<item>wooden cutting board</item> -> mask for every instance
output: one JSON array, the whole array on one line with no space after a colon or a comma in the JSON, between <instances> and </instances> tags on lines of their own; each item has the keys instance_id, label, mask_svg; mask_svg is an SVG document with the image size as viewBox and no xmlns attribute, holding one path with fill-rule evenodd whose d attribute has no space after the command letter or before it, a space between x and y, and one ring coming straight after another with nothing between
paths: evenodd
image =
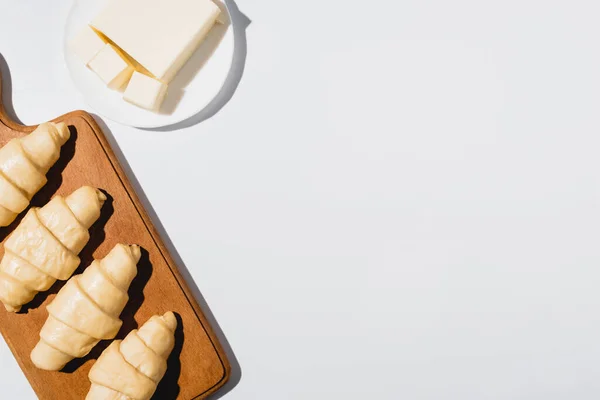
<instances>
[{"instance_id":1,"label":"wooden cutting board","mask_svg":"<svg viewBox=\"0 0 600 400\"><path fill-rule=\"evenodd\" d=\"M168 369L153 399L203 399L213 393L229 379L230 365L224 352L201 310L178 270L100 128L89 114L82 111L75 111L57 118L54 122L65 121L71 131L71 139L62 147L61 158L48 174L48 183L32 200L32 206L42 206L55 194L66 195L83 185L95 186L105 191L110 197L104 205L100 219L92 228L90 241L80 255L81 264L76 274L81 273L94 258L102 258L117 243L138 243L144 250L138 269L138 275L133 282L129 291L130 300L122 314L123 326L117 337L122 338L131 330L136 328L154 314L161 314L170 310L178 315L179 325L176 334L176 345L168 361ZM85 358L73 361L60 372L50 372L37 369L28 356L38 340L39 332L47 317L46 307L64 283L59 281L47 293L41 293L20 313L8 313L0 306L0 331L37 395L41 400L55 400L84 399L89 388L88 372L100 353L111 342L103 341ZM21 136L36 128L19 125L8 117L0 99L0 146L15 137ZM26 211L10 227L0 229L0 240L4 242Z\"/></svg>"}]
</instances>

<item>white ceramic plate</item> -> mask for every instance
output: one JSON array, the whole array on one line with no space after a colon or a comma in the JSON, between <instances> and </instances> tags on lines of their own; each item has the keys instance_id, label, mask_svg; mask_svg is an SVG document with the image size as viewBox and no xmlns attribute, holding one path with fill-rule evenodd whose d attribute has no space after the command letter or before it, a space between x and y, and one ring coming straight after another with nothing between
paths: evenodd
<instances>
[{"instance_id":1,"label":"white ceramic plate","mask_svg":"<svg viewBox=\"0 0 600 400\"><path fill-rule=\"evenodd\" d=\"M233 30L229 22L216 25L199 48L170 84L168 93L160 113L154 113L137 107L123 100L122 93L108 89L100 79L69 51L68 44L79 31L94 18L106 3L106 0L76 0L67 19L63 46L66 63L73 81L82 94L87 104L97 113L109 119L126 125L144 128L152 128L170 125L184 120L194 115L206 107L222 88L231 67L234 50L234 39ZM227 21L231 20L225 4L216 2L221 8Z\"/></svg>"}]
</instances>

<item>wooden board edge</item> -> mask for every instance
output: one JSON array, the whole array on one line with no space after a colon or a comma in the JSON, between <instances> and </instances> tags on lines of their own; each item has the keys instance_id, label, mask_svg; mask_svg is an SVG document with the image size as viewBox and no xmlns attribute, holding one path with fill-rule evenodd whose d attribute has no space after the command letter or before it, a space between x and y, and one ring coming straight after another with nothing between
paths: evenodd
<instances>
[{"instance_id":1,"label":"wooden board edge","mask_svg":"<svg viewBox=\"0 0 600 400\"><path fill-rule=\"evenodd\" d=\"M5 336L3 331L0 331L4 340L11 351L11 354L16 361L30 385L32 389L36 395L40 391L38 386L32 381L30 380L28 376L25 372L26 370L25 366L20 358L14 356L17 354L16 350L12 342L9 337ZM1 311L4 312L4 310Z\"/></svg>"}]
</instances>

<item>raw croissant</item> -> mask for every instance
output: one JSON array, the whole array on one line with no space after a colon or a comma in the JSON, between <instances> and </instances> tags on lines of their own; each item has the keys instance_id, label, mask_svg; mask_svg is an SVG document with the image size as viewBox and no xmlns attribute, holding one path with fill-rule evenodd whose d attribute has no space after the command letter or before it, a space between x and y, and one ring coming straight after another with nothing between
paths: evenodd
<instances>
[{"instance_id":1,"label":"raw croissant","mask_svg":"<svg viewBox=\"0 0 600 400\"><path fill-rule=\"evenodd\" d=\"M122 322L119 317L128 300L128 288L137 273L137 264L141 255L139 246L118 244L103 259L94 261L81 275L73 276L59 292L48 308L49 316L40 333L40 340L31 353L31 359L37 367L46 370L59 370L72 359L85 356L101 340L114 338L120 329Z\"/></svg>"},{"instance_id":2,"label":"raw croissant","mask_svg":"<svg viewBox=\"0 0 600 400\"><path fill-rule=\"evenodd\" d=\"M68 279L80 263L78 254L89 240L89 228L98 219L102 205L106 198L105 194L94 188L85 186L78 189L65 198L57 195L43 207L30 209L19 225L4 243L5 252L0 265L0 299L8 311L16 312L25 304L32 300L38 292L48 290L57 279L62 280Z\"/></svg>"},{"instance_id":3,"label":"raw croissant","mask_svg":"<svg viewBox=\"0 0 600 400\"><path fill-rule=\"evenodd\" d=\"M123 341L115 341L105 350L92 367L88 375L92 385L85 400L147 400L151 398L155 391L158 384L166 372L167 366L166 361L174 346L174 334L177 324L177 320L172 312L168 312L161 316L154 315L138 330L131 331Z\"/></svg>"},{"instance_id":4,"label":"raw croissant","mask_svg":"<svg viewBox=\"0 0 600 400\"><path fill-rule=\"evenodd\" d=\"M54 123L48 122L40 125L31 133L24 137L13 139L0 149L0 227L7 226L28 206L31 199L36 192L47 183L46 175L51 166L59 159L61 146L70 138L70 132L64 123Z\"/></svg>"}]
</instances>

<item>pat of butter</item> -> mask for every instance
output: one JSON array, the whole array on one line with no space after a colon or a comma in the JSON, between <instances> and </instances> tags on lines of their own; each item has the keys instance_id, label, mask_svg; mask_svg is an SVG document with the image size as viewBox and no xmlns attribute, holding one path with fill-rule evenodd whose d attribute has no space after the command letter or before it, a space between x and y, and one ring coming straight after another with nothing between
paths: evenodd
<instances>
[{"instance_id":1,"label":"pat of butter","mask_svg":"<svg viewBox=\"0 0 600 400\"><path fill-rule=\"evenodd\" d=\"M106 7L90 24L99 31L145 68L158 79L169 83L194 52L213 26L220 14L220 8L210 0L113 0Z\"/></svg>"},{"instance_id":2,"label":"pat of butter","mask_svg":"<svg viewBox=\"0 0 600 400\"><path fill-rule=\"evenodd\" d=\"M86 65L105 47L105 43L95 31L90 27L86 25L86 27L81 30L69 44L70 50Z\"/></svg>"},{"instance_id":3,"label":"pat of butter","mask_svg":"<svg viewBox=\"0 0 600 400\"><path fill-rule=\"evenodd\" d=\"M134 70L133 66L124 59L112 45L106 44L103 48L88 64L89 68L95 72L107 85L109 88L117 90L119 89L127 83L131 77Z\"/></svg>"},{"instance_id":4,"label":"pat of butter","mask_svg":"<svg viewBox=\"0 0 600 400\"><path fill-rule=\"evenodd\" d=\"M125 100L137 106L153 111L158 111L164 99L167 92L167 85L164 83L155 79L140 73L136 71L131 78L123 96Z\"/></svg>"}]
</instances>

